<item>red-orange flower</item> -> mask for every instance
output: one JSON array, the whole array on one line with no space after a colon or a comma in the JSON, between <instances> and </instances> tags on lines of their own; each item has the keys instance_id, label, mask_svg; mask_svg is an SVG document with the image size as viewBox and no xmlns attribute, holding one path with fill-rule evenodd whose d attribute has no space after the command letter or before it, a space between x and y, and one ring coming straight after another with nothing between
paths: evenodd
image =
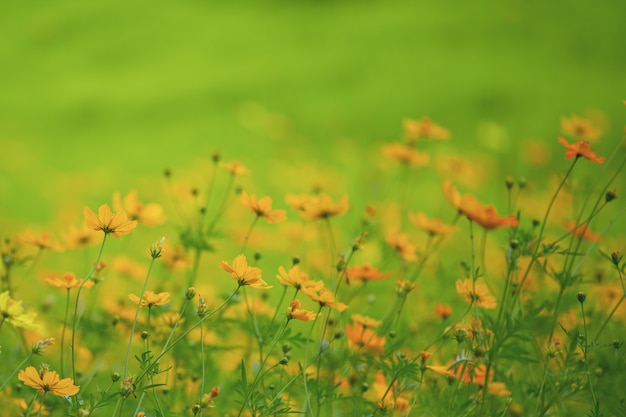
<instances>
[{"instance_id":1,"label":"red-orange flower","mask_svg":"<svg viewBox=\"0 0 626 417\"><path fill-rule=\"evenodd\" d=\"M382 272L372 266L368 264L364 264L361 266L357 265L347 268L345 272L348 284L352 280L364 281L379 280L387 278L393 274L390 272Z\"/></svg>"},{"instance_id":2,"label":"red-orange flower","mask_svg":"<svg viewBox=\"0 0 626 417\"><path fill-rule=\"evenodd\" d=\"M99 230L116 238L120 239L122 235L130 233L134 230L137 224L137 220L129 221L126 212L121 211L115 214L112 213L108 205L100 205L98 215L97 217L92 210L87 207L84 208L84 214L86 221L87 227L94 230Z\"/></svg>"},{"instance_id":3,"label":"red-orange flower","mask_svg":"<svg viewBox=\"0 0 626 417\"><path fill-rule=\"evenodd\" d=\"M581 237L589 241L594 242L600 240L600 234L592 232L588 224L582 224L577 227L575 222L568 222L565 226L568 231L577 237Z\"/></svg>"},{"instance_id":4,"label":"red-orange flower","mask_svg":"<svg viewBox=\"0 0 626 417\"><path fill-rule=\"evenodd\" d=\"M570 145L564 138L560 137L559 136L558 140L566 149L565 159L569 159L581 157L600 164L604 163L605 159L606 158L597 156L595 152L591 148L589 143L585 141L580 140Z\"/></svg>"},{"instance_id":5,"label":"red-orange flower","mask_svg":"<svg viewBox=\"0 0 626 417\"><path fill-rule=\"evenodd\" d=\"M266 219L268 223L276 223L285 220L286 216L286 210L272 210L272 200L268 195L259 199L256 195L249 195L244 191L242 191L240 199L241 203L249 209L253 213L262 218Z\"/></svg>"},{"instance_id":6,"label":"red-orange flower","mask_svg":"<svg viewBox=\"0 0 626 417\"><path fill-rule=\"evenodd\" d=\"M435 307L435 312L437 316L445 320L446 319L451 316L452 310L451 312L451 307L448 305L444 305L437 303Z\"/></svg>"}]
</instances>

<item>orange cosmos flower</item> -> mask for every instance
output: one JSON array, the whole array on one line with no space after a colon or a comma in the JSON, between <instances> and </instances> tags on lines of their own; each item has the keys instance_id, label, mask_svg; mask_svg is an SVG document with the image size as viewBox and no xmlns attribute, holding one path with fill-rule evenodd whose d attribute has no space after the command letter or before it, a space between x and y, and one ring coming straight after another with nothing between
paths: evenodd
<instances>
[{"instance_id":1,"label":"orange cosmos flower","mask_svg":"<svg viewBox=\"0 0 626 417\"><path fill-rule=\"evenodd\" d=\"M127 214L130 220L136 220L140 223L150 227L159 225L165 222L165 219L162 206L156 203L143 204L137 199L137 190L131 190L124 198L123 203L119 192L114 193L113 198L113 206L116 211L125 211Z\"/></svg>"},{"instance_id":2,"label":"orange cosmos flower","mask_svg":"<svg viewBox=\"0 0 626 417\"><path fill-rule=\"evenodd\" d=\"M496 298L489 294L489 290L484 284L478 283L472 283L472 279L465 279L464 281L458 280L456 283L457 292L465 298L468 303L473 304L488 309L496 308Z\"/></svg>"},{"instance_id":3,"label":"orange cosmos flower","mask_svg":"<svg viewBox=\"0 0 626 417\"><path fill-rule=\"evenodd\" d=\"M407 262L412 262L417 260L417 257L415 253L415 246L409 242L409 236L394 230L386 236L386 242Z\"/></svg>"},{"instance_id":4,"label":"orange cosmos flower","mask_svg":"<svg viewBox=\"0 0 626 417\"><path fill-rule=\"evenodd\" d=\"M317 196L311 196L308 201L304 201L301 207L301 215L304 219L313 220L322 220L331 217L343 214L348 210L349 206L347 195L343 195L335 205L334 201L326 194L323 193Z\"/></svg>"},{"instance_id":5,"label":"orange cosmos flower","mask_svg":"<svg viewBox=\"0 0 626 417\"><path fill-rule=\"evenodd\" d=\"M287 272L283 266L279 266L279 273L276 277L283 285L295 287L297 290L301 289L304 282L308 280L308 276L306 274L301 272L298 265L295 265Z\"/></svg>"},{"instance_id":6,"label":"orange cosmos flower","mask_svg":"<svg viewBox=\"0 0 626 417\"><path fill-rule=\"evenodd\" d=\"M334 293L327 289L323 288L319 291L304 290L306 289L301 290L314 301L318 302L322 307L326 306L327 307L335 309L340 312L345 311L348 307L346 304L335 301Z\"/></svg>"},{"instance_id":7,"label":"orange cosmos flower","mask_svg":"<svg viewBox=\"0 0 626 417\"><path fill-rule=\"evenodd\" d=\"M63 277L55 276L55 275L44 277L45 282L55 287L59 288L63 288L68 290L72 288L76 288L80 287L82 280L76 278L75 274L68 272L63 275ZM83 284L83 288L89 288L94 286L94 280L88 280Z\"/></svg>"},{"instance_id":8,"label":"orange cosmos flower","mask_svg":"<svg viewBox=\"0 0 626 417\"><path fill-rule=\"evenodd\" d=\"M47 249L59 252L63 252L63 249L57 241L51 241L49 232L44 232L38 236L29 229L26 229L23 234L18 236L21 241L25 243L33 245L41 249Z\"/></svg>"},{"instance_id":9,"label":"orange cosmos flower","mask_svg":"<svg viewBox=\"0 0 626 417\"><path fill-rule=\"evenodd\" d=\"M448 130L432 122L430 118L424 116L421 120L405 119L403 123L405 134L405 138L407 142L411 143L419 139L435 139L446 140L450 139L450 134Z\"/></svg>"},{"instance_id":10,"label":"orange cosmos flower","mask_svg":"<svg viewBox=\"0 0 626 417\"><path fill-rule=\"evenodd\" d=\"M362 281L379 280L384 279L390 277L393 273L389 272L384 273L380 271L368 264L364 264L361 266L353 266L346 269L345 274L346 272L347 284L352 280L358 280Z\"/></svg>"},{"instance_id":11,"label":"orange cosmos flower","mask_svg":"<svg viewBox=\"0 0 626 417\"><path fill-rule=\"evenodd\" d=\"M394 143L383 146L382 150L384 155L391 159L404 164L416 167L422 166L428 163L430 159L429 155L426 153L418 151L411 146L400 143Z\"/></svg>"},{"instance_id":12,"label":"orange cosmos flower","mask_svg":"<svg viewBox=\"0 0 626 417\"><path fill-rule=\"evenodd\" d=\"M499 216L494 206L490 205L486 206L482 206L474 196L470 195L462 196L450 181L446 180L443 184L442 189L446 198L459 212L470 220L475 222L486 229L491 230L500 227L518 227L518 220L514 215L504 216Z\"/></svg>"},{"instance_id":13,"label":"orange cosmos flower","mask_svg":"<svg viewBox=\"0 0 626 417\"><path fill-rule=\"evenodd\" d=\"M288 308L288 320L294 319L304 321L310 321L314 320L318 317L319 313L315 313L310 311L300 309L301 304L299 300L294 299Z\"/></svg>"},{"instance_id":14,"label":"orange cosmos flower","mask_svg":"<svg viewBox=\"0 0 626 417\"><path fill-rule=\"evenodd\" d=\"M597 156L594 151L592 151L589 143L585 141L580 140L570 145L564 138L560 137L559 136L558 140L566 149L565 159L569 159L581 157L600 164L604 163L605 159L606 158Z\"/></svg>"},{"instance_id":15,"label":"orange cosmos flower","mask_svg":"<svg viewBox=\"0 0 626 417\"><path fill-rule=\"evenodd\" d=\"M262 275L262 270L257 267L249 267L245 255L241 254L234 259L232 268L228 263L224 261L220 262L219 266L233 277L238 283L241 286L247 285L256 289L268 289L273 287L268 285L261 277Z\"/></svg>"},{"instance_id":16,"label":"orange cosmos flower","mask_svg":"<svg viewBox=\"0 0 626 417\"><path fill-rule=\"evenodd\" d=\"M454 232L458 229L454 226L446 224L439 219L431 218L432 219L427 218L425 214L420 212L413 214L409 214L409 218L412 223L419 228L423 230L432 236L439 235L446 235Z\"/></svg>"},{"instance_id":17,"label":"orange cosmos flower","mask_svg":"<svg viewBox=\"0 0 626 417\"><path fill-rule=\"evenodd\" d=\"M249 195L244 191L242 191L240 199L241 203L249 209L253 213L262 218L266 219L268 223L276 223L285 220L286 216L286 210L272 210L272 200L270 197L266 196L259 199L254 195Z\"/></svg>"},{"instance_id":18,"label":"orange cosmos flower","mask_svg":"<svg viewBox=\"0 0 626 417\"><path fill-rule=\"evenodd\" d=\"M602 135L602 131L599 127L594 125L590 120L579 117L579 116L574 115L569 118L563 117L561 119L561 127L563 132L567 135L572 136L577 139L582 141L595 142Z\"/></svg>"},{"instance_id":19,"label":"orange cosmos flower","mask_svg":"<svg viewBox=\"0 0 626 417\"><path fill-rule=\"evenodd\" d=\"M99 234L93 230L89 228L84 224L80 228L76 228L74 225L70 225L66 231L60 233L66 245L66 247L71 249L88 247L97 243L100 241Z\"/></svg>"},{"instance_id":20,"label":"orange cosmos flower","mask_svg":"<svg viewBox=\"0 0 626 417\"><path fill-rule=\"evenodd\" d=\"M600 240L600 234L592 232L588 224L583 224L577 227L575 222L568 222L565 226L568 231L577 237L581 237L588 241L593 242Z\"/></svg>"},{"instance_id":21,"label":"orange cosmos flower","mask_svg":"<svg viewBox=\"0 0 626 417\"><path fill-rule=\"evenodd\" d=\"M444 320L451 316L451 307L448 305L444 305L437 303L435 307L435 311L436 315Z\"/></svg>"},{"instance_id":22,"label":"orange cosmos flower","mask_svg":"<svg viewBox=\"0 0 626 417\"><path fill-rule=\"evenodd\" d=\"M242 164L238 161L234 160L229 163L222 163L221 162L220 167L231 173L233 176L238 175L245 175L250 173L250 171Z\"/></svg>"},{"instance_id":23,"label":"orange cosmos flower","mask_svg":"<svg viewBox=\"0 0 626 417\"><path fill-rule=\"evenodd\" d=\"M355 321L353 325L347 324L345 334L350 345L355 349L373 352L379 352L383 350L385 343L385 338L377 335L373 330L365 326L361 323Z\"/></svg>"},{"instance_id":24,"label":"orange cosmos flower","mask_svg":"<svg viewBox=\"0 0 626 417\"><path fill-rule=\"evenodd\" d=\"M97 217L88 207L83 208L86 221L87 227L93 230L99 230L116 238L121 239L121 235L131 233L135 228L137 224L136 220L129 221L125 212L121 211L114 214L111 211L108 205L100 205Z\"/></svg>"},{"instance_id":25,"label":"orange cosmos flower","mask_svg":"<svg viewBox=\"0 0 626 417\"><path fill-rule=\"evenodd\" d=\"M170 293L168 292L155 293L151 291L146 291L141 299L134 294L129 294L128 298L136 304L138 304L142 307L148 307L161 306L169 303Z\"/></svg>"},{"instance_id":26,"label":"orange cosmos flower","mask_svg":"<svg viewBox=\"0 0 626 417\"><path fill-rule=\"evenodd\" d=\"M42 366L39 372L34 367L30 366L23 370L19 370L18 379L28 386L37 389L42 394L49 393L56 396L73 396L79 392L80 387L75 385L71 378L60 379L58 373L48 370L46 366Z\"/></svg>"}]
</instances>

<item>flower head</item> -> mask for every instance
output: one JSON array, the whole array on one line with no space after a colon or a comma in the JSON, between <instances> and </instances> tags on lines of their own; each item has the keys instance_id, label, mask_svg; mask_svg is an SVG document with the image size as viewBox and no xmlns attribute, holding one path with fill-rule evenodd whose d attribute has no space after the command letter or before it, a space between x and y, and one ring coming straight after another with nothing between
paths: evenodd
<instances>
[{"instance_id":1,"label":"flower head","mask_svg":"<svg viewBox=\"0 0 626 417\"><path fill-rule=\"evenodd\" d=\"M345 213L348 210L349 206L347 195L342 196L337 203L334 203L332 199L326 194L323 193L317 196L313 196L304 203L301 211L301 215L304 219L313 220L322 220Z\"/></svg>"},{"instance_id":2,"label":"flower head","mask_svg":"<svg viewBox=\"0 0 626 417\"><path fill-rule=\"evenodd\" d=\"M279 273L276 277L283 285L295 287L298 291L301 289L304 282L308 280L308 276L304 273L300 271L299 265L295 265L287 272L283 266L279 266Z\"/></svg>"},{"instance_id":3,"label":"flower head","mask_svg":"<svg viewBox=\"0 0 626 417\"><path fill-rule=\"evenodd\" d=\"M588 224L584 224L577 226L575 222L568 222L565 226L568 231L577 237L581 237L588 241L593 242L600 240L600 234L592 232Z\"/></svg>"},{"instance_id":4,"label":"flower head","mask_svg":"<svg viewBox=\"0 0 626 417\"><path fill-rule=\"evenodd\" d=\"M579 117L579 116L574 115L569 118L563 117L561 119L561 126L563 133L582 141L595 142L602 134L602 130L597 126L593 124L590 120Z\"/></svg>"},{"instance_id":5,"label":"flower head","mask_svg":"<svg viewBox=\"0 0 626 417\"><path fill-rule=\"evenodd\" d=\"M352 280L361 281L368 281L379 280L387 278L393 274L390 272L382 272L372 266L368 264L364 264L361 266L356 265L348 268L345 270L347 281L348 283Z\"/></svg>"},{"instance_id":6,"label":"flower head","mask_svg":"<svg viewBox=\"0 0 626 417\"><path fill-rule=\"evenodd\" d=\"M325 288L322 288L318 291L308 291L303 288L303 292L307 295L314 301L318 302L321 307L328 307L336 310L341 312L347 309L348 307L346 304L338 302L336 300L333 292Z\"/></svg>"},{"instance_id":7,"label":"flower head","mask_svg":"<svg viewBox=\"0 0 626 417\"><path fill-rule=\"evenodd\" d=\"M23 234L19 236L20 240L25 243L36 246L40 249L48 249L54 251L60 252L64 250L60 245L58 241L52 241L48 232L44 232L39 236L34 233L29 229L26 229Z\"/></svg>"},{"instance_id":8,"label":"flower head","mask_svg":"<svg viewBox=\"0 0 626 417\"><path fill-rule=\"evenodd\" d=\"M558 140L566 149L565 159L569 159L582 157L596 163L603 164L606 158L597 156L591 148L589 143L583 140L580 140L570 145L564 138L560 137L559 136Z\"/></svg>"},{"instance_id":9,"label":"flower head","mask_svg":"<svg viewBox=\"0 0 626 417\"><path fill-rule=\"evenodd\" d=\"M289 306L287 315L290 320L293 319L304 321L310 321L314 320L318 317L319 313L313 313L315 312L300 309L301 304L299 300L294 299Z\"/></svg>"},{"instance_id":10,"label":"flower head","mask_svg":"<svg viewBox=\"0 0 626 417\"><path fill-rule=\"evenodd\" d=\"M265 289L272 288L272 286L268 286L266 282L261 278L262 274L262 270L257 267L250 267L247 262L245 255L241 254L234 259L232 268L226 261L220 262L219 266L233 277L238 283L241 286L247 285L256 289Z\"/></svg>"},{"instance_id":11,"label":"flower head","mask_svg":"<svg viewBox=\"0 0 626 417\"><path fill-rule=\"evenodd\" d=\"M170 293L168 292L155 293L151 291L146 291L141 299L134 294L129 294L128 298L135 303L140 305L140 307L146 307L161 306L169 303Z\"/></svg>"},{"instance_id":12,"label":"flower head","mask_svg":"<svg viewBox=\"0 0 626 417\"><path fill-rule=\"evenodd\" d=\"M417 151L414 147L400 143L394 143L383 146L382 150L384 155L391 159L406 165L417 167L425 165L429 162L430 158L428 154L423 152Z\"/></svg>"},{"instance_id":13,"label":"flower head","mask_svg":"<svg viewBox=\"0 0 626 417\"><path fill-rule=\"evenodd\" d=\"M488 288L483 283L474 283L469 279L465 279L464 281L458 280L456 283L457 292L465 298L468 303L488 309L496 308L496 298L490 294Z\"/></svg>"},{"instance_id":14,"label":"flower head","mask_svg":"<svg viewBox=\"0 0 626 417\"><path fill-rule=\"evenodd\" d=\"M75 273L67 272L61 277L54 275L48 276L44 278L45 282L55 287L60 288L68 289L81 287L82 280L76 278ZM83 284L83 288L89 288L94 286L94 280L88 280Z\"/></svg>"},{"instance_id":15,"label":"flower head","mask_svg":"<svg viewBox=\"0 0 626 417\"><path fill-rule=\"evenodd\" d=\"M0 318L3 322L5 320L17 327L21 327L30 330L38 329L38 326L34 322L36 315L35 313L25 313L24 308L21 303L16 300L11 299L9 295L9 291L6 291L0 294Z\"/></svg>"},{"instance_id":16,"label":"flower head","mask_svg":"<svg viewBox=\"0 0 626 417\"><path fill-rule=\"evenodd\" d=\"M165 222L165 218L162 206L156 203L143 204L138 199L136 190L132 190L124 197L123 202L119 192L114 193L113 198L113 206L115 210L119 212L122 211L126 212L130 220L137 220L138 222L147 226L156 226Z\"/></svg>"},{"instance_id":17,"label":"flower head","mask_svg":"<svg viewBox=\"0 0 626 417\"><path fill-rule=\"evenodd\" d=\"M234 176L239 175L245 175L250 173L250 171L242 164L238 161L234 160L228 163L221 163L220 166L222 168L229 172Z\"/></svg>"},{"instance_id":18,"label":"flower head","mask_svg":"<svg viewBox=\"0 0 626 417\"><path fill-rule=\"evenodd\" d=\"M127 234L133 231L137 224L137 220L129 220L125 212L121 211L115 214L112 213L108 205L100 205L97 217L88 207L83 208L87 226L91 229L103 231L105 233L120 239L122 235Z\"/></svg>"},{"instance_id":19,"label":"flower head","mask_svg":"<svg viewBox=\"0 0 626 417\"><path fill-rule=\"evenodd\" d=\"M38 372L35 367L30 366L23 370L19 370L18 379L28 386L39 390L41 394L49 393L56 396L72 396L78 393L80 388L79 386L74 385L74 381L70 378L60 379L58 373L48 370L46 366L43 366Z\"/></svg>"},{"instance_id":20,"label":"flower head","mask_svg":"<svg viewBox=\"0 0 626 417\"><path fill-rule=\"evenodd\" d=\"M65 243L66 247L71 249L78 248L82 248L90 246L98 243L100 239L99 234L95 231L89 228L84 224L79 228L75 227L74 225L70 225L66 231L61 232L61 236Z\"/></svg>"},{"instance_id":21,"label":"flower head","mask_svg":"<svg viewBox=\"0 0 626 417\"><path fill-rule=\"evenodd\" d=\"M385 338L377 335L375 331L370 328L365 326L360 321L356 321L352 324L346 324L346 336L349 343L354 349L375 352L380 352L384 348Z\"/></svg>"},{"instance_id":22,"label":"flower head","mask_svg":"<svg viewBox=\"0 0 626 417\"><path fill-rule=\"evenodd\" d=\"M386 242L401 256L404 261L409 262L417 261L417 257L415 253L416 249L414 245L409 241L409 237L408 235L394 230L386 235Z\"/></svg>"},{"instance_id":23,"label":"flower head","mask_svg":"<svg viewBox=\"0 0 626 417\"><path fill-rule=\"evenodd\" d=\"M272 210L272 200L268 195L259 199L256 195L249 195L244 191L242 191L240 199L241 203L257 216L266 219L268 223L276 223L285 220L286 216L286 210Z\"/></svg>"},{"instance_id":24,"label":"flower head","mask_svg":"<svg viewBox=\"0 0 626 417\"><path fill-rule=\"evenodd\" d=\"M449 225L445 223L438 219L432 218L431 219L427 218L425 214L420 212L413 214L409 214L409 218L414 225L428 233L431 236L451 234L457 230L456 226Z\"/></svg>"},{"instance_id":25,"label":"flower head","mask_svg":"<svg viewBox=\"0 0 626 417\"><path fill-rule=\"evenodd\" d=\"M423 117L421 120L405 119L403 123L404 127L406 141L410 143L420 139L433 139L446 140L450 139L450 135L449 131L441 126L436 124L428 117Z\"/></svg>"}]
</instances>

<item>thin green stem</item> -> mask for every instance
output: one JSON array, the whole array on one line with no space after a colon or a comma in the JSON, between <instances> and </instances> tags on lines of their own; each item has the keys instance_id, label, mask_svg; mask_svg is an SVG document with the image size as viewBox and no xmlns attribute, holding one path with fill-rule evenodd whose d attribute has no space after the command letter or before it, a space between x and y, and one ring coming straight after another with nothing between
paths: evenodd
<instances>
[{"instance_id":1,"label":"thin green stem","mask_svg":"<svg viewBox=\"0 0 626 417\"><path fill-rule=\"evenodd\" d=\"M60 359L60 363L61 377L65 377L65 368L64 364L65 356L64 349L65 351L65 338L68 319L69 315L70 303L70 290L71 289L67 288L66 299L66 305L63 325L61 338Z\"/></svg>"},{"instance_id":2,"label":"thin green stem","mask_svg":"<svg viewBox=\"0 0 626 417\"><path fill-rule=\"evenodd\" d=\"M28 362L33 355L32 350L27 357L18 365L6 379L2 385L0 387L0 391L2 391L11 381L11 380L16 373Z\"/></svg>"}]
</instances>

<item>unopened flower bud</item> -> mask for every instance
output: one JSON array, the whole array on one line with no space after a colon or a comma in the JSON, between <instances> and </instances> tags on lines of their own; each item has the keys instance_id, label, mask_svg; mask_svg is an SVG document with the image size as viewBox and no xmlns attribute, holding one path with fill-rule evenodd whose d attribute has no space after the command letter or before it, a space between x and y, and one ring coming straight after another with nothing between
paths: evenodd
<instances>
[{"instance_id":1,"label":"unopened flower bud","mask_svg":"<svg viewBox=\"0 0 626 417\"><path fill-rule=\"evenodd\" d=\"M289 358L287 356L283 356L283 358L282 356L279 362L282 365L287 365L289 362Z\"/></svg>"},{"instance_id":2,"label":"unopened flower bud","mask_svg":"<svg viewBox=\"0 0 626 417\"><path fill-rule=\"evenodd\" d=\"M300 258L296 256L297 257L292 258L292 265L294 266L299 264L300 262Z\"/></svg>"},{"instance_id":3,"label":"unopened flower bud","mask_svg":"<svg viewBox=\"0 0 626 417\"><path fill-rule=\"evenodd\" d=\"M254 259L255 261L259 261L260 260L262 256L260 251L256 251L254 254Z\"/></svg>"},{"instance_id":4,"label":"unopened flower bud","mask_svg":"<svg viewBox=\"0 0 626 417\"><path fill-rule=\"evenodd\" d=\"M219 152L217 151L215 151L212 156L212 159L214 163L218 163L221 158L221 156Z\"/></svg>"},{"instance_id":5,"label":"unopened flower bud","mask_svg":"<svg viewBox=\"0 0 626 417\"><path fill-rule=\"evenodd\" d=\"M610 190L606 192L605 197L605 201L608 202L612 201L617 198L617 195L615 190Z\"/></svg>"},{"instance_id":6,"label":"unopened flower bud","mask_svg":"<svg viewBox=\"0 0 626 417\"><path fill-rule=\"evenodd\" d=\"M292 348L290 344L288 343L284 343L282 347L282 350L285 354L291 351Z\"/></svg>"},{"instance_id":7,"label":"unopened flower bud","mask_svg":"<svg viewBox=\"0 0 626 417\"><path fill-rule=\"evenodd\" d=\"M514 184L514 180L511 176L507 176L505 180L505 182L506 188L510 190L513 186Z\"/></svg>"},{"instance_id":8,"label":"unopened flower bud","mask_svg":"<svg viewBox=\"0 0 626 417\"><path fill-rule=\"evenodd\" d=\"M514 250L518 248L519 246L519 240L515 239L511 239L511 241L509 243L510 248Z\"/></svg>"},{"instance_id":9,"label":"unopened flower bud","mask_svg":"<svg viewBox=\"0 0 626 417\"><path fill-rule=\"evenodd\" d=\"M160 240L152 244L150 248L150 254L153 259L155 259L161 257L163 250L163 244L165 243L166 239L163 235Z\"/></svg>"},{"instance_id":10,"label":"unopened flower bud","mask_svg":"<svg viewBox=\"0 0 626 417\"><path fill-rule=\"evenodd\" d=\"M119 373L115 372L111 374L111 378L112 382L117 382L121 377L121 375Z\"/></svg>"},{"instance_id":11,"label":"unopened flower bud","mask_svg":"<svg viewBox=\"0 0 626 417\"><path fill-rule=\"evenodd\" d=\"M578 292L577 297L578 301L582 304L586 299L586 293L584 292Z\"/></svg>"},{"instance_id":12,"label":"unopened flower bud","mask_svg":"<svg viewBox=\"0 0 626 417\"><path fill-rule=\"evenodd\" d=\"M619 266L620 262L621 263L623 256L619 251L615 251L610 254L611 260L615 266Z\"/></svg>"},{"instance_id":13,"label":"unopened flower bud","mask_svg":"<svg viewBox=\"0 0 626 417\"><path fill-rule=\"evenodd\" d=\"M145 340L149 338L149 333L146 331L142 331L141 333L141 337L144 341Z\"/></svg>"},{"instance_id":14,"label":"unopened flower bud","mask_svg":"<svg viewBox=\"0 0 626 417\"><path fill-rule=\"evenodd\" d=\"M167 169L164 169L163 173L165 177L166 178L170 178L172 174L170 169L169 168L165 168Z\"/></svg>"},{"instance_id":15,"label":"unopened flower bud","mask_svg":"<svg viewBox=\"0 0 626 417\"><path fill-rule=\"evenodd\" d=\"M201 405L196 403L196 404L193 405L192 408L193 415L197 415L201 410L202 409Z\"/></svg>"},{"instance_id":16,"label":"unopened flower bud","mask_svg":"<svg viewBox=\"0 0 626 417\"><path fill-rule=\"evenodd\" d=\"M624 342L618 339L617 339L613 341L612 344L613 347L618 350L620 349Z\"/></svg>"},{"instance_id":17,"label":"unopened flower bud","mask_svg":"<svg viewBox=\"0 0 626 417\"><path fill-rule=\"evenodd\" d=\"M32 353L36 355L42 355L44 354L47 347L53 344L54 344L55 340L54 338L45 338L47 339L40 340L33 344L32 349Z\"/></svg>"},{"instance_id":18,"label":"unopened flower bud","mask_svg":"<svg viewBox=\"0 0 626 417\"><path fill-rule=\"evenodd\" d=\"M189 287L186 292L185 296L187 300L191 300L195 297L196 293L196 291L195 287Z\"/></svg>"}]
</instances>

